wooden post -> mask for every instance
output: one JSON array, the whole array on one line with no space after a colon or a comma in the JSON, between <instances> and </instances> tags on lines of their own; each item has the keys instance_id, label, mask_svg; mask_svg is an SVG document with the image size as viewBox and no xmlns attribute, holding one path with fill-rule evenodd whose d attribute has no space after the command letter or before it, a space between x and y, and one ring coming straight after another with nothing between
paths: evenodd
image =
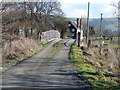
<instances>
[{"instance_id":1,"label":"wooden post","mask_svg":"<svg viewBox=\"0 0 120 90\"><path fill-rule=\"evenodd\" d=\"M82 17L80 20L80 46L83 46L83 36L82 23Z\"/></svg>"},{"instance_id":2,"label":"wooden post","mask_svg":"<svg viewBox=\"0 0 120 90\"><path fill-rule=\"evenodd\" d=\"M78 32L78 47L80 47L80 32Z\"/></svg>"},{"instance_id":3,"label":"wooden post","mask_svg":"<svg viewBox=\"0 0 120 90\"><path fill-rule=\"evenodd\" d=\"M90 47L91 43L91 40L88 40L88 47ZM89 49L90 48L88 48L88 49Z\"/></svg>"},{"instance_id":4,"label":"wooden post","mask_svg":"<svg viewBox=\"0 0 120 90\"><path fill-rule=\"evenodd\" d=\"M103 21L102 15L104 14L101 14L100 27L100 49L99 52L101 56L102 50L102 19Z\"/></svg>"},{"instance_id":5,"label":"wooden post","mask_svg":"<svg viewBox=\"0 0 120 90\"><path fill-rule=\"evenodd\" d=\"M77 18L77 30L76 35L76 39L78 46L79 48L80 46L80 42L79 44L80 40L80 35L78 34L79 22L79 18Z\"/></svg>"},{"instance_id":6,"label":"wooden post","mask_svg":"<svg viewBox=\"0 0 120 90\"><path fill-rule=\"evenodd\" d=\"M82 29L81 24L82 26L82 17L80 20L80 27L79 25L80 29Z\"/></svg>"},{"instance_id":7,"label":"wooden post","mask_svg":"<svg viewBox=\"0 0 120 90\"><path fill-rule=\"evenodd\" d=\"M79 26L79 18L77 18L77 29Z\"/></svg>"}]
</instances>

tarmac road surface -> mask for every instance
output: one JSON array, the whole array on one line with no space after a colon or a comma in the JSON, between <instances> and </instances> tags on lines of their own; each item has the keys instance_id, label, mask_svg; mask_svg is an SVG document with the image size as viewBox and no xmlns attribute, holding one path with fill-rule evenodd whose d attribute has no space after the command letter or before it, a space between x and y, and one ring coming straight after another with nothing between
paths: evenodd
<instances>
[{"instance_id":1,"label":"tarmac road surface","mask_svg":"<svg viewBox=\"0 0 120 90\"><path fill-rule=\"evenodd\" d=\"M69 59L69 54L71 46L74 42L74 40L72 39L64 39L66 40L62 40L62 42L66 42L64 47L48 62L45 62L46 57L49 53L55 43L60 41L61 40L56 40L54 41L44 49L36 54L30 58L26 60L25 60L17 65L13 67L7 71L5 71L2 75L2 87L5 88L12 87L31 88L66 88L78 88L85 87L89 86L89 85L85 83L86 82L75 75L73 66L70 60Z\"/></svg>"}]
</instances>

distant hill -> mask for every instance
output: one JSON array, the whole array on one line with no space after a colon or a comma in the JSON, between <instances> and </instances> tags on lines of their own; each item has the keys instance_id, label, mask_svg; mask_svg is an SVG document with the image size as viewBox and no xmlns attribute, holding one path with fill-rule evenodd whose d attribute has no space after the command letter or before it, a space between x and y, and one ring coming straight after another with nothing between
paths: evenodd
<instances>
[{"instance_id":1,"label":"distant hill","mask_svg":"<svg viewBox=\"0 0 120 90\"><path fill-rule=\"evenodd\" d=\"M109 34L107 35L111 34L115 35L118 34L118 30L117 25L118 27L118 23L117 19L113 18L103 18L102 25L102 30L104 34ZM97 32L99 32L100 24L100 19L94 18L96 19L91 19L90 21L90 25L93 26L95 27L93 28L95 28Z\"/></svg>"},{"instance_id":2,"label":"distant hill","mask_svg":"<svg viewBox=\"0 0 120 90\"><path fill-rule=\"evenodd\" d=\"M118 20L115 18L103 18L102 25L103 34L108 35L112 35L110 34L115 35L119 34L118 33L118 27L117 29L118 24ZM91 26L95 26L94 27L97 33L98 31L99 33L100 23L100 18L94 18L90 19L90 22L89 22ZM76 22L76 18L68 18L71 20ZM84 22L88 21L86 20L88 19L84 18Z\"/></svg>"}]
</instances>

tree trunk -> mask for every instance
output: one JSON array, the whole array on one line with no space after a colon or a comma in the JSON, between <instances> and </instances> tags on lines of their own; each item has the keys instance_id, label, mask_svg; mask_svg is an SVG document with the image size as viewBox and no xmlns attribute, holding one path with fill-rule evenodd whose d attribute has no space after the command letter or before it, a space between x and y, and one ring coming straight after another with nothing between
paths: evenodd
<instances>
[{"instance_id":1,"label":"tree trunk","mask_svg":"<svg viewBox=\"0 0 120 90\"><path fill-rule=\"evenodd\" d=\"M40 30L38 30L37 33L37 41L39 41Z\"/></svg>"},{"instance_id":2,"label":"tree trunk","mask_svg":"<svg viewBox=\"0 0 120 90\"><path fill-rule=\"evenodd\" d=\"M32 40L33 33L33 29L31 27L30 33L30 37Z\"/></svg>"}]
</instances>

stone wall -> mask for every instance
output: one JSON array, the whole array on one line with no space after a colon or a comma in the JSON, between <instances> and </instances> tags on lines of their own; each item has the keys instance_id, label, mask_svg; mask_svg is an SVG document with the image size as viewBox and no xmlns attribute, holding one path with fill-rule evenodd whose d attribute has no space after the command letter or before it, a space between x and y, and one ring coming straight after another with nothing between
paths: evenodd
<instances>
[{"instance_id":1,"label":"stone wall","mask_svg":"<svg viewBox=\"0 0 120 90\"><path fill-rule=\"evenodd\" d=\"M48 30L50 31L42 32L41 39L41 41L44 42L50 41L57 38L59 39L60 37L60 33L58 31L54 30Z\"/></svg>"}]
</instances>

